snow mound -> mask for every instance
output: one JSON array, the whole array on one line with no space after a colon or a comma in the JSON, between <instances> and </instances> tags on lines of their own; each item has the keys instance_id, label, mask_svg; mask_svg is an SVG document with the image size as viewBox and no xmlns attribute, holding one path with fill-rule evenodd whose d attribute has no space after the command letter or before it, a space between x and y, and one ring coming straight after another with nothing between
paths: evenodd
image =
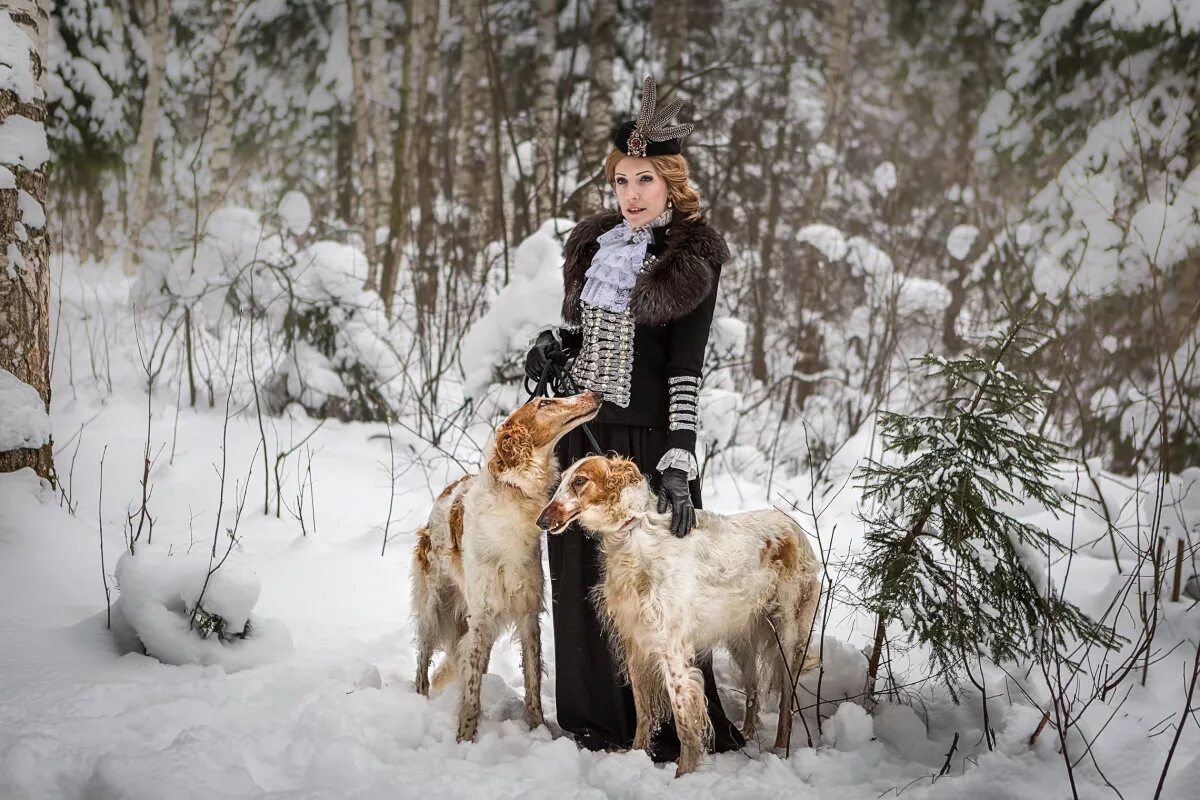
<instances>
[{"instance_id":1,"label":"snow mound","mask_svg":"<svg viewBox=\"0 0 1200 800\"><path fill-rule=\"evenodd\" d=\"M311 225L313 216L311 205L308 199L301 191L289 191L284 195L279 204L277 212L285 228L294 235L299 235L308 230Z\"/></svg>"},{"instance_id":2,"label":"snow mound","mask_svg":"<svg viewBox=\"0 0 1200 800\"><path fill-rule=\"evenodd\" d=\"M234 671L281 659L292 652L292 638L286 627L279 620L252 618L251 611L259 596L260 583L253 575L230 564L223 565L204 585L208 567L208 558L172 557L161 554L142 552L135 556L125 552L116 566L116 580L121 592L113 608L115 625L124 624L151 656L167 664L219 665ZM220 616L225 634L205 637L191 624L191 612L202 592L201 607L210 619Z\"/></svg>"},{"instance_id":3,"label":"snow mound","mask_svg":"<svg viewBox=\"0 0 1200 800\"><path fill-rule=\"evenodd\" d=\"M1200 532L1200 467L1188 467L1179 474L1167 474L1161 484L1154 482L1141 500L1144 519L1149 520L1159 519L1160 535L1172 541L1182 538L1186 543L1189 533Z\"/></svg>"},{"instance_id":4,"label":"snow mound","mask_svg":"<svg viewBox=\"0 0 1200 800\"><path fill-rule=\"evenodd\" d=\"M489 309L470 329L463 338L461 358L467 396L479 396L496 377L497 368L503 364L516 352L523 354L534 334L541 328L559 322L563 294L561 273L563 240L575 223L561 219L550 219L520 243L515 252L510 281L491 302Z\"/></svg>"},{"instance_id":5,"label":"snow mound","mask_svg":"<svg viewBox=\"0 0 1200 800\"><path fill-rule=\"evenodd\" d=\"M49 441L51 430L50 418L36 389L20 380L9 371L0 367L0 452L26 448L40 448Z\"/></svg>"},{"instance_id":6,"label":"snow mound","mask_svg":"<svg viewBox=\"0 0 1200 800\"><path fill-rule=\"evenodd\" d=\"M874 738L874 723L863 707L853 702L846 702L841 704L825 730L824 737L828 744L842 751L853 751L861 749Z\"/></svg>"}]
</instances>

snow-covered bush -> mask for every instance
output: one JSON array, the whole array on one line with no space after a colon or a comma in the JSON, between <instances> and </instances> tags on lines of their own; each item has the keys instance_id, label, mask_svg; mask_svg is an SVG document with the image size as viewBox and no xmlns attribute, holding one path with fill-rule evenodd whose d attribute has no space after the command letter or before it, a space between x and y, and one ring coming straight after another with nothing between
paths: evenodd
<instances>
[{"instance_id":1,"label":"snow-covered bush","mask_svg":"<svg viewBox=\"0 0 1200 800\"><path fill-rule=\"evenodd\" d=\"M279 620L257 618L251 613L260 593L259 579L229 563L209 575L208 559L184 556L169 556L142 549L136 556L126 552L117 563L115 576L121 592L113 607L113 624L119 635L134 638L149 655L167 664L220 665L231 671L281 659L292 652L292 636Z\"/></svg>"},{"instance_id":2,"label":"snow-covered bush","mask_svg":"<svg viewBox=\"0 0 1200 800\"><path fill-rule=\"evenodd\" d=\"M301 247L297 238L307 227L312 215L301 195L286 194L278 212L267 216L247 208L225 207L213 213L194 247L147 260L134 287L134 303L144 314L145 341L150 342L164 330L172 331L173 350L160 356L168 362L168 373L191 385L202 386L211 405L233 384L235 396L241 403L260 401L268 413L277 413L295 402L313 416L365 420L384 420L395 401L388 384L404 370L379 295L364 290L365 260L358 248L340 242L316 241Z\"/></svg>"}]
</instances>

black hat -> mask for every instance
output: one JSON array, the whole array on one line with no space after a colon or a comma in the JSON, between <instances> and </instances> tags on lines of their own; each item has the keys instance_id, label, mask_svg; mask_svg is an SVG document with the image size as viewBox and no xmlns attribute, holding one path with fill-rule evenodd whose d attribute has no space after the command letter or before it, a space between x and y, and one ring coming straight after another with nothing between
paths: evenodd
<instances>
[{"instance_id":1,"label":"black hat","mask_svg":"<svg viewBox=\"0 0 1200 800\"><path fill-rule=\"evenodd\" d=\"M682 149L682 138L692 131L694 126L690 123L670 124L671 118L682 109L684 101L677 96L656 113L656 83L648 74L644 79L641 109L636 119L627 121L618 126L613 133L613 145L628 156L643 157L680 154Z\"/></svg>"}]
</instances>

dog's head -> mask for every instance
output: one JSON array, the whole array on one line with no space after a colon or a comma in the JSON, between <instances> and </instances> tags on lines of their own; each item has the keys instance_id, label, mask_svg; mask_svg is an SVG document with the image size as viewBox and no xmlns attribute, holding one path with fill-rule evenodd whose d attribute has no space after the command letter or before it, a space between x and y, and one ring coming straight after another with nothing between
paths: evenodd
<instances>
[{"instance_id":1,"label":"dog's head","mask_svg":"<svg viewBox=\"0 0 1200 800\"><path fill-rule=\"evenodd\" d=\"M617 456L589 456L573 464L565 473L551 501L543 510L538 520L538 526L550 533L561 533L571 522L578 520L583 527L598 534L615 533L627 529L638 516L648 511L649 493L643 488L643 477L637 466L630 460Z\"/></svg>"},{"instance_id":2,"label":"dog's head","mask_svg":"<svg viewBox=\"0 0 1200 800\"><path fill-rule=\"evenodd\" d=\"M544 482L552 479L550 457L555 444L570 430L594 418L601 407L601 397L588 391L575 396L560 398L534 398L513 412L498 428L489 449L487 464L492 477L500 481L542 492L546 491ZM532 484L542 484L540 488Z\"/></svg>"}]
</instances>

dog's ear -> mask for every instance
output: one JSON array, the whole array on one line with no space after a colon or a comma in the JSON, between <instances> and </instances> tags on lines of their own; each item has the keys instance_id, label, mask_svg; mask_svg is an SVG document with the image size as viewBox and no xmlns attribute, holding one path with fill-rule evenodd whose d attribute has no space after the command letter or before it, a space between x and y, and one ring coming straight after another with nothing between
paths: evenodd
<instances>
[{"instance_id":1,"label":"dog's ear","mask_svg":"<svg viewBox=\"0 0 1200 800\"><path fill-rule=\"evenodd\" d=\"M608 471L606 477L606 489L613 494L619 493L626 487L634 484L641 480L642 476L640 470L633 461L622 458L610 458L608 462Z\"/></svg>"},{"instance_id":2,"label":"dog's ear","mask_svg":"<svg viewBox=\"0 0 1200 800\"><path fill-rule=\"evenodd\" d=\"M519 468L532 460L534 450L532 434L526 427L518 423L505 423L497 432L488 466L491 474L494 478L506 471Z\"/></svg>"}]
</instances>

